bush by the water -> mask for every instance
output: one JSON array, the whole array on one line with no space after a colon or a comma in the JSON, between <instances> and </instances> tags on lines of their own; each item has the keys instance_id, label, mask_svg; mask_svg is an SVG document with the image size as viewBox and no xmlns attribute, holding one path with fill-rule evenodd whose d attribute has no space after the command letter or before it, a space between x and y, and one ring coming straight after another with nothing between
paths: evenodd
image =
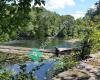
<instances>
[{"instance_id":1,"label":"bush by the water","mask_svg":"<svg viewBox=\"0 0 100 80\"><path fill-rule=\"evenodd\" d=\"M63 56L60 57L56 59L56 63L52 66L52 68L48 70L47 75L47 76L50 80L52 78L59 73L64 71L75 66L78 62L77 61L76 56L73 56L73 52L71 55ZM75 53L75 55L76 55L76 54Z\"/></svg>"}]
</instances>

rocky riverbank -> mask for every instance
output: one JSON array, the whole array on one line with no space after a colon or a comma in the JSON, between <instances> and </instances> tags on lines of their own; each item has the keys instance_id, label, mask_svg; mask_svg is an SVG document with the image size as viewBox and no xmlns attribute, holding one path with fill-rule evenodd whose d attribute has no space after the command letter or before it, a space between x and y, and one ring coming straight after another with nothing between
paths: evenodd
<instances>
[{"instance_id":1,"label":"rocky riverbank","mask_svg":"<svg viewBox=\"0 0 100 80\"><path fill-rule=\"evenodd\" d=\"M98 54L94 54L90 55L92 58L87 59L83 61L80 61L78 65L77 65L73 68L63 72L59 74L55 77L54 76L53 80L100 80L100 52L96 53Z\"/></svg>"}]
</instances>

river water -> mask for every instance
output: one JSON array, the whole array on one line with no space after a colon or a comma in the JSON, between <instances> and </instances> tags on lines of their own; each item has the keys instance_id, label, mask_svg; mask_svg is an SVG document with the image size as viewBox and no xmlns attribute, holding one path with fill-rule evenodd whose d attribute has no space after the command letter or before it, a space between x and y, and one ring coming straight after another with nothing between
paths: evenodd
<instances>
[{"instance_id":1,"label":"river water","mask_svg":"<svg viewBox=\"0 0 100 80\"><path fill-rule=\"evenodd\" d=\"M21 47L25 47L34 48L38 48L43 44L41 43L45 43L46 40L15 40L11 41L2 43L4 45L16 46ZM52 41L52 39L49 41L47 41L47 46L43 48L47 48L51 49L55 47L71 48L79 46L78 45L78 43L76 44L77 43L73 44L72 42L68 42L68 40L64 39L53 39Z\"/></svg>"}]
</instances>

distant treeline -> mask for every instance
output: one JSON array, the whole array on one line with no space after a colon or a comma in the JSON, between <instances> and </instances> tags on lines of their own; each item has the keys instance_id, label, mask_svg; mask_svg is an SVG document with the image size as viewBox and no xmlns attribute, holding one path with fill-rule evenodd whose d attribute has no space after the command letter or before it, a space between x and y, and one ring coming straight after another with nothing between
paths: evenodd
<instances>
[{"instance_id":1,"label":"distant treeline","mask_svg":"<svg viewBox=\"0 0 100 80\"><path fill-rule=\"evenodd\" d=\"M48 37L51 37L58 33L60 33L55 37L66 38L79 38L84 36L84 31L87 26L86 20L87 16L91 22L92 21L93 24L99 28L100 28L100 0L95 4L96 9L89 9L86 14L84 18L80 18L75 20L73 16L69 15L62 15L62 16L54 12L51 12L47 10L42 7L43 8L38 8L32 7L30 10L28 5L28 7L23 7L19 6L24 4L7 4L2 2L2 4L0 1L0 5L5 5L4 6L4 7L2 6L2 8L0 12L0 40L3 41L7 40L22 39L40 39ZM27 5L29 4L27 3L26 3Z\"/></svg>"}]
</instances>

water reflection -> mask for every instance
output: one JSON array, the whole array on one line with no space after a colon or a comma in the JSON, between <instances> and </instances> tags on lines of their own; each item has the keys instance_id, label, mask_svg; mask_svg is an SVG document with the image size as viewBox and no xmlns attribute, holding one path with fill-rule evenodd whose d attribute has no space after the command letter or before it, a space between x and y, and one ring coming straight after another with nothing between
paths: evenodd
<instances>
[{"instance_id":1,"label":"water reflection","mask_svg":"<svg viewBox=\"0 0 100 80\"><path fill-rule=\"evenodd\" d=\"M13 46L26 47L35 48L39 48L41 45L43 43L47 40L44 39L42 40L16 40L8 42L2 43L4 45L9 45ZM66 39L52 39L46 42L49 44L44 48L48 48L61 47L65 47L68 48L66 47L70 48L74 46L73 43L69 42L68 43Z\"/></svg>"}]
</instances>

